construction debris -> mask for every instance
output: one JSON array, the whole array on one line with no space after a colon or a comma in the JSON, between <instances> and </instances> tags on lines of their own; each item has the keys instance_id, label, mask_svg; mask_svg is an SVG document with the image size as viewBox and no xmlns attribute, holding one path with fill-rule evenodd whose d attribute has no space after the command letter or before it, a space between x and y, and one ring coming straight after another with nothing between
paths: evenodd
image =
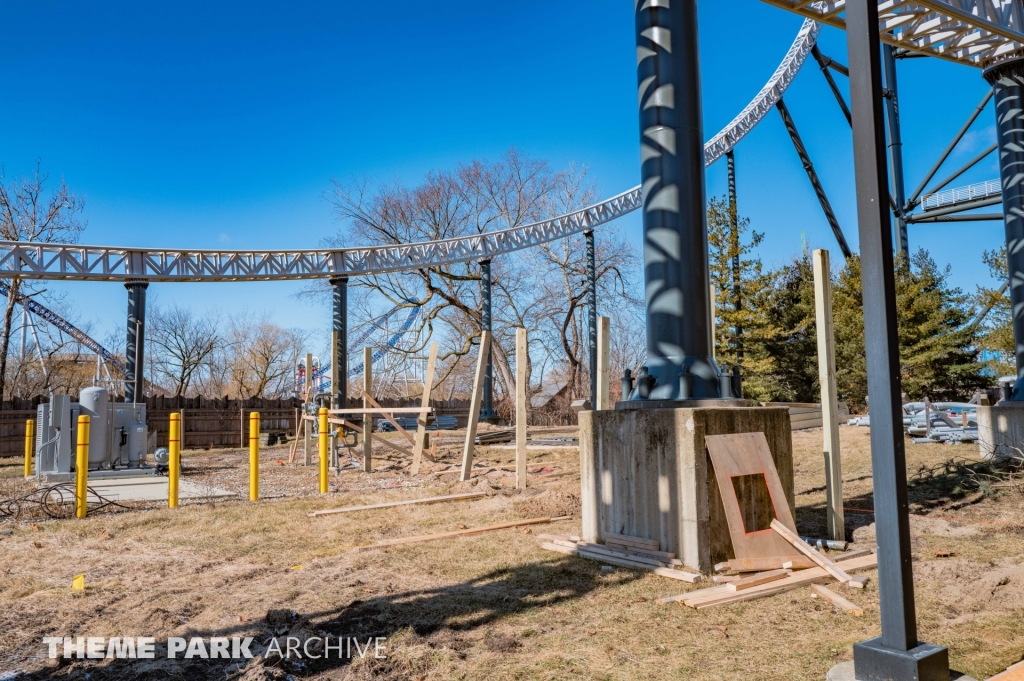
<instances>
[{"instance_id":1,"label":"construction debris","mask_svg":"<svg viewBox=\"0 0 1024 681\"><path fill-rule=\"evenodd\" d=\"M811 584L811 589L819 596L829 601L838 608L855 616L862 616L864 613L863 609L824 586L817 584Z\"/></svg>"},{"instance_id":2,"label":"construction debris","mask_svg":"<svg viewBox=\"0 0 1024 681\"><path fill-rule=\"evenodd\" d=\"M327 515L346 513L359 511L380 509L408 505L427 504L474 499L486 496L482 491L478 493L469 493L453 495L430 497L426 498L367 505L346 507L335 509L324 510L308 513L308 517L317 517Z\"/></svg>"},{"instance_id":3,"label":"construction debris","mask_svg":"<svg viewBox=\"0 0 1024 681\"><path fill-rule=\"evenodd\" d=\"M542 535L547 541L540 542L539 546L543 549L590 559L604 563L623 567L648 570L660 576L695 583L701 579L701 575L675 569L683 564L673 554L660 551L660 543L655 540L608 534L605 545L572 540L568 537L553 537L549 535Z\"/></svg>"},{"instance_id":4,"label":"construction debris","mask_svg":"<svg viewBox=\"0 0 1024 681\"><path fill-rule=\"evenodd\" d=\"M515 429L508 429L497 431L487 432L478 434L475 439L475 445L487 445L511 442L515 439Z\"/></svg>"}]
</instances>

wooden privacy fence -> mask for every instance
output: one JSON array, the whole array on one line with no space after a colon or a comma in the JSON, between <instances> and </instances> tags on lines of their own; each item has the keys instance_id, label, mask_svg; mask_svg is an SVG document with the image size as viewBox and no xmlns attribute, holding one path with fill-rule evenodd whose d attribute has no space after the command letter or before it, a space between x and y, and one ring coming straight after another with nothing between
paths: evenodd
<instances>
[{"instance_id":1,"label":"wooden privacy fence","mask_svg":"<svg viewBox=\"0 0 1024 681\"><path fill-rule=\"evenodd\" d=\"M282 441L295 437L297 420L301 409L301 400L296 398L284 399L250 399L157 397L146 397L147 419L151 435L156 432L156 447L167 447L170 413L182 412L182 447L193 449L248 447L248 414L256 410L261 416L261 433L265 435L264 444ZM26 420L36 418L38 404L49 402L47 397L4 401L0 410L0 457L23 457L24 443ZM468 420L469 400L430 400L437 415L455 416L460 428L465 427ZM379 399L379 403L385 407L419 406L418 398L404 399ZM362 401L349 397L346 407L359 407Z\"/></svg>"}]
</instances>

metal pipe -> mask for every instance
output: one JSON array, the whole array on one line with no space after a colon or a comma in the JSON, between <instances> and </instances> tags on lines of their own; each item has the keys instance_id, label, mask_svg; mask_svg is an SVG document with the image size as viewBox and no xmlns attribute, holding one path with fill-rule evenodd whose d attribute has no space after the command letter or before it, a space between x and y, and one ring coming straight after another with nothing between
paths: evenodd
<instances>
[{"instance_id":1,"label":"metal pipe","mask_svg":"<svg viewBox=\"0 0 1024 681\"><path fill-rule=\"evenodd\" d=\"M1018 180L1024 161L1024 112L1019 104L1024 98L1024 59L1018 59L997 64L986 71L983 75L992 86L994 93L1000 168L1008 270L1017 372L1017 379L1012 389L1012 401L1024 401L1024 247L1024 188Z\"/></svg>"},{"instance_id":2,"label":"metal pipe","mask_svg":"<svg viewBox=\"0 0 1024 681\"><path fill-rule=\"evenodd\" d=\"M481 275L481 330L492 332L492 293L491 262L489 259L480 261ZM497 416L493 408L493 368L492 353L488 353L485 371L481 411L479 416L481 420L493 419Z\"/></svg>"},{"instance_id":3,"label":"metal pipe","mask_svg":"<svg viewBox=\"0 0 1024 681\"><path fill-rule=\"evenodd\" d=\"M838 243L839 247L845 258L851 257L852 253L845 239L844 235L818 177L790 113L781 98L776 105L806 172L828 222Z\"/></svg>"},{"instance_id":4,"label":"metal pipe","mask_svg":"<svg viewBox=\"0 0 1024 681\"><path fill-rule=\"evenodd\" d=\"M862 679L901 678L939 679L938 675L916 673L923 665L949 665L945 649L920 651L917 636L906 477L892 231L890 214L885 202L888 190L878 10L877 0L849 0L846 5L847 40L850 62L856 190L861 256L864 327L872 330L865 340L868 392L871 408L871 447L877 540L881 636L854 645L855 676Z\"/></svg>"},{"instance_id":5,"label":"metal pipe","mask_svg":"<svg viewBox=\"0 0 1024 681\"><path fill-rule=\"evenodd\" d=\"M637 390L656 400L678 399L681 367L689 365L693 378L693 398L719 398L718 371L712 358L706 216L703 120L699 63L697 0L682 0L675 2L635 2L635 24L643 213L647 338L647 366L654 383L652 391Z\"/></svg>"},{"instance_id":6,"label":"metal pipe","mask_svg":"<svg viewBox=\"0 0 1024 681\"><path fill-rule=\"evenodd\" d=\"M908 210L918 204L918 200L928 184L980 114L992 97L992 91L989 91L984 97L943 153L932 167L910 198L904 208Z\"/></svg>"},{"instance_id":7,"label":"metal pipe","mask_svg":"<svg viewBox=\"0 0 1024 681\"><path fill-rule=\"evenodd\" d=\"M852 125L852 116L844 98L829 70L832 63L831 59L822 55L816 43L811 50L812 55L818 63L825 78L845 117L850 125ZM843 74L848 76L848 71Z\"/></svg>"},{"instance_id":8,"label":"metal pipe","mask_svg":"<svg viewBox=\"0 0 1024 681\"><path fill-rule=\"evenodd\" d=\"M945 179L937 185L927 192L931 194L936 193L982 160L990 154L997 148L997 144L993 144L970 161Z\"/></svg>"},{"instance_id":9,"label":"metal pipe","mask_svg":"<svg viewBox=\"0 0 1024 681\"><path fill-rule=\"evenodd\" d=\"M892 190L892 205L896 221L896 246L898 252L906 254L909 250L908 234L904 208L905 202L905 188L900 117L898 97L897 72L893 45L884 45L883 50L885 84L890 94L886 101L890 165Z\"/></svg>"},{"instance_id":10,"label":"metal pipe","mask_svg":"<svg viewBox=\"0 0 1024 681\"><path fill-rule=\"evenodd\" d=\"M986 213L984 214L954 215L928 216L917 219L908 219L908 222L916 224L923 223L965 222L1004 220L1003 214Z\"/></svg>"},{"instance_id":11,"label":"metal pipe","mask_svg":"<svg viewBox=\"0 0 1024 681\"><path fill-rule=\"evenodd\" d=\"M596 409L597 401L597 381L598 377L597 368L597 298L596 288L597 284L596 270L595 241L594 233L591 229L584 233L586 248L587 303L588 309L588 338L590 385L590 397L591 403Z\"/></svg>"}]
</instances>

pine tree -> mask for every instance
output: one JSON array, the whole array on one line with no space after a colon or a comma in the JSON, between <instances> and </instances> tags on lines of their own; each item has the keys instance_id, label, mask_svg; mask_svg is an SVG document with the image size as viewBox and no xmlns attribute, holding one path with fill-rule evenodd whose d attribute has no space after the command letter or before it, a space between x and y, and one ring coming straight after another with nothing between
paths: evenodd
<instances>
[{"instance_id":1,"label":"pine tree","mask_svg":"<svg viewBox=\"0 0 1024 681\"><path fill-rule=\"evenodd\" d=\"M977 330L969 325L972 313L968 297L959 289L948 286L949 268L940 269L925 250L919 250L911 259L900 253L895 260L896 299L902 387L909 399L960 400L968 398L975 389L987 386L991 380L982 374L983 366L978 360ZM867 392L860 262L856 256L848 260L833 289L834 318L836 333L837 378L840 396L856 407L864 407Z\"/></svg>"},{"instance_id":2,"label":"pine tree","mask_svg":"<svg viewBox=\"0 0 1024 681\"><path fill-rule=\"evenodd\" d=\"M1016 375L1015 344L1012 324L1011 303L1008 291L1000 292L999 288L990 289L978 286L978 292L975 297L975 304L981 310L991 307L979 327L979 345L989 356L986 362L990 374L995 376ZM1005 282L1008 277L1007 256L1005 246L997 250L983 252L983 261L989 268L993 278Z\"/></svg>"},{"instance_id":3,"label":"pine tree","mask_svg":"<svg viewBox=\"0 0 1024 681\"><path fill-rule=\"evenodd\" d=\"M744 381L745 396L758 400L765 395L760 378L770 372L770 361L764 353L764 341L773 334L762 312L767 308L770 289L771 275L764 273L761 260L751 254L764 238L762 234L750 230L748 219L740 217L727 198L711 197L707 211L710 279L716 293L715 310L716 321L715 356L719 366L740 366Z\"/></svg>"},{"instance_id":4,"label":"pine tree","mask_svg":"<svg viewBox=\"0 0 1024 681\"><path fill-rule=\"evenodd\" d=\"M775 332L765 339L764 349L771 366L771 374L762 378L767 399L774 401L799 402L818 402L820 398L818 375L813 265L809 252L805 249L801 256L774 272L768 307L763 313L770 328Z\"/></svg>"}]
</instances>

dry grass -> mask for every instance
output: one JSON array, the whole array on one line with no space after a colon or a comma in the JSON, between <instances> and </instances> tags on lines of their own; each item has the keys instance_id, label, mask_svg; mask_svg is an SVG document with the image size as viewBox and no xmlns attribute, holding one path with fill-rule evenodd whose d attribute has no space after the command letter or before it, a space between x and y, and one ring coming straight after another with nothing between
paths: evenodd
<instances>
[{"instance_id":1,"label":"dry grass","mask_svg":"<svg viewBox=\"0 0 1024 681\"><path fill-rule=\"evenodd\" d=\"M509 469L514 452L493 447L480 452L480 476L469 484L444 471L461 453L454 446L419 479L410 479L400 457L381 452L377 472L342 472L329 498L294 495L315 489L315 467L276 465L288 449L269 450L263 457L264 488L288 496L255 504L239 501L102 515L85 519L0 525L15 532L0 539L0 670L27 669L37 678L124 679L128 678L253 679L294 677L324 679L745 679L821 681L830 666L851 656L851 644L879 633L877 588L842 593L868 611L862 619L841 615L803 589L763 600L699 611L653 601L691 587L628 569L602 574L597 563L538 550L536 532L578 532L578 520L438 542L363 552L349 549L384 539L489 524L573 507L578 489L576 455L572 450L529 451L532 463L553 462L528 496L515 493ZM1024 497L1009 489L973 490L969 475L956 466L949 474L911 485L914 519L918 609L922 640L949 646L955 668L984 679L1024 657L1024 633L1018 624L1024 612ZM236 669L210 660L56 664L43 658L42 636L183 635L253 635L262 640L285 627L292 635L325 630L334 635L389 636L387 660L362 659L346 665ZM824 498L820 430L795 434L798 523L803 534L821 534ZM868 429L842 428L847 507L872 509ZM187 452L189 477L230 489L245 489L245 452ZM471 490L487 489L488 498L472 502L398 508L308 519L309 510ZM930 468L955 457L975 458L973 447L908 446L908 469ZM19 487L20 462L0 459L0 497ZM871 513L850 511L847 530L869 538ZM296 618L283 626L264 622L268 610L294 611ZM70 577L84 571L88 586L85 593L69 592Z\"/></svg>"}]
</instances>

